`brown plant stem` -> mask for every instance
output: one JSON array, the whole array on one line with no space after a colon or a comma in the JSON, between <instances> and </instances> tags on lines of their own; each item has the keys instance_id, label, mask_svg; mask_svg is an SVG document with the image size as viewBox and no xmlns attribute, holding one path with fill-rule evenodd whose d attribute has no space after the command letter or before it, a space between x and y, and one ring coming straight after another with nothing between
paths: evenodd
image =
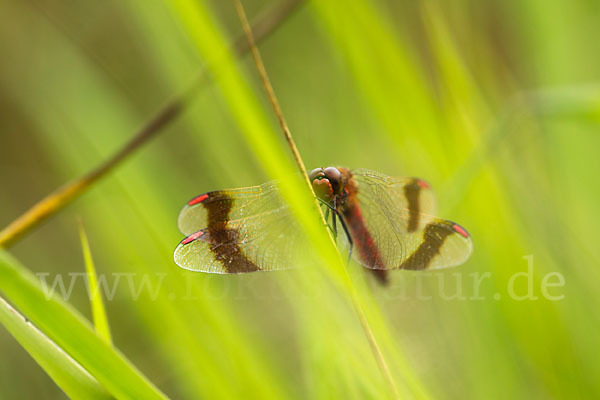
<instances>
[{"instance_id":1,"label":"brown plant stem","mask_svg":"<svg viewBox=\"0 0 600 400\"><path fill-rule=\"evenodd\" d=\"M253 57L262 82L286 140L290 148L297 165L303 176L306 183L312 192L312 187L302 158L295 143L284 116L272 86L253 35L252 29L249 23L243 6L240 0L233 0L235 5ZM351 298L353 306L369 343L382 374L392 393L395 398L399 398L399 393L383 354L378 344L367 318L361 305L354 287L351 287ZM317 199L313 192L315 203L323 221L323 226L326 226L326 222L321 210ZM328 230L333 245L335 246L335 241Z\"/></svg>"},{"instance_id":2,"label":"brown plant stem","mask_svg":"<svg viewBox=\"0 0 600 400\"><path fill-rule=\"evenodd\" d=\"M127 143L111 157L85 174L63 185L44 197L6 227L0 231L0 247L7 247L43 221L63 208L82 194L97 181L104 177L135 151L154 137L166 126L181 114L185 110L191 99L200 87L208 81L205 72L205 68L201 67L200 72L188 88L168 101L161 109L143 125ZM301 4L303 0L286 0L258 18L253 28L259 41L267 37L277 29L293 12ZM231 46L238 55L244 55L249 49L248 43L242 34Z\"/></svg>"}]
</instances>

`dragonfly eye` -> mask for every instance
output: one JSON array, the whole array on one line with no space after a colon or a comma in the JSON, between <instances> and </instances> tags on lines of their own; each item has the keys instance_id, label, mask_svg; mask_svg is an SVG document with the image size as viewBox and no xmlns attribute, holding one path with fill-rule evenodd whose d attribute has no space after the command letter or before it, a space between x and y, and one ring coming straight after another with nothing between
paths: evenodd
<instances>
[{"instance_id":1,"label":"dragonfly eye","mask_svg":"<svg viewBox=\"0 0 600 400\"><path fill-rule=\"evenodd\" d=\"M337 194L341 193L343 186L342 174L337 168L333 167L328 167L323 170L323 172L331 184L333 191Z\"/></svg>"},{"instance_id":2,"label":"dragonfly eye","mask_svg":"<svg viewBox=\"0 0 600 400\"><path fill-rule=\"evenodd\" d=\"M340 181L342 177L341 173L337 168L333 167L328 167L323 170L323 172L327 178L331 181Z\"/></svg>"},{"instance_id":3,"label":"dragonfly eye","mask_svg":"<svg viewBox=\"0 0 600 400\"><path fill-rule=\"evenodd\" d=\"M317 178L318 178L320 174L322 177L323 173L323 169L321 168L316 168L312 170L309 175L309 179L311 182Z\"/></svg>"}]
</instances>

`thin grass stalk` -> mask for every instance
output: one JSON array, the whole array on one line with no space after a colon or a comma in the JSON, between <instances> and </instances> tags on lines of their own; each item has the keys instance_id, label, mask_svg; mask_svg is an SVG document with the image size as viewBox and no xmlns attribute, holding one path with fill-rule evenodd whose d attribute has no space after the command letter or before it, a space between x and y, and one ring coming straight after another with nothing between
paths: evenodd
<instances>
[{"instance_id":1,"label":"thin grass stalk","mask_svg":"<svg viewBox=\"0 0 600 400\"><path fill-rule=\"evenodd\" d=\"M304 178L305 183L313 195L314 203L318 210L324 226L327 225L326 221L321 209L317 198L313 190L302 158L299 152L288 126L277 98L269 78L261 56L256 44L252 30L247 18L243 5L240 0L233 0L249 45L254 60L262 82L279 123L282 131L300 171ZM353 306L372 350L375 358L384 378L395 398L399 398L399 393L384 356L378 344L367 318L361 305L354 287L350 282L349 277L346 272L346 278L349 284L350 293ZM330 239L333 246L337 246L331 232L327 230Z\"/></svg>"}]
</instances>

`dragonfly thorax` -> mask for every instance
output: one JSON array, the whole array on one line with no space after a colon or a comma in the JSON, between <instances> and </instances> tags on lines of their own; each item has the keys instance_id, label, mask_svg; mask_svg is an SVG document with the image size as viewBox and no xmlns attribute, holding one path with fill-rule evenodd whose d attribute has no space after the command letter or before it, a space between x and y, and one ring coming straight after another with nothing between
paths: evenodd
<instances>
[{"instance_id":1,"label":"dragonfly thorax","mask_svg":"<svg viewBox=\"0 0 600 400\"><path fill-rule=\"evenodd\" d=\"M343 193L344 185L341 172L336 167L329 167L325 168L317 168L310 172L309 178L316 195L321 199L327 202L331 202L335 197L340 195Z\"/></svg>"}]
</instances>

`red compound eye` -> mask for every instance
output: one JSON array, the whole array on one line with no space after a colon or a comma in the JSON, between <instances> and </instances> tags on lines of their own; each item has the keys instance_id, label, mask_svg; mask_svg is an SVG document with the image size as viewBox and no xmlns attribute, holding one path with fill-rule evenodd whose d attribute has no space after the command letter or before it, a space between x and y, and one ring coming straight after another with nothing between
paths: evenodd
<instances>
[{"instance_id":1,"label":"red compound eye","mask_svg":"<svg viewBox=\"0 0 600 400\"><path fill-rule=\"evenodd\" d=\"M323 172L327 178L331 181L339 182L342 178L341 172L336 168L334 167L328 167L323 170Z\"/></svg>"}]
</instances>

